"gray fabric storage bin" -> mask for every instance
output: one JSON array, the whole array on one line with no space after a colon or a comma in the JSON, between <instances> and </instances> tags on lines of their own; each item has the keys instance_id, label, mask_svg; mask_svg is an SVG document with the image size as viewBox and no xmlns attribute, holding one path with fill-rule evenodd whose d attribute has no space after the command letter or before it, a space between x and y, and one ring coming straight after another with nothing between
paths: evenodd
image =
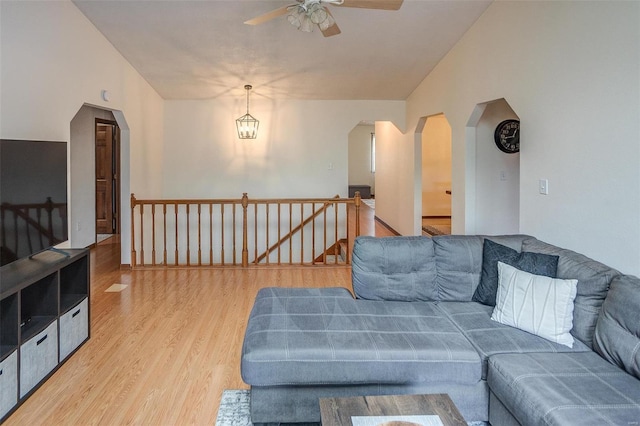
<instances>
[{"instance_id":1,"label":"gray fabric storage bin","mask_svg":"<svg viewBox=\"0 0 640 426\"><path fill-rule=\"evenodd\" d=\"M85 298L77 305L60 317L60 361L64 360L67 356L73 352L82 342L88 338L89 327L88 298Z\"/></svg>"},{"instance_id":2,"label":"gray fabric storage bin","mask_svg":"<svg viewBox=\"0 0 640 426\"><path fill-rule=\"evenodd\" d=\"M26 342L21 345L20 350L20 398L24 397L28 392L51 372L58 365L58 323L56 319L46 329L36 335Z\"/></svg>"},{"instance_id":3,"label":"gray fabric storage bin","mask_svg":"<svg viewBox=\"0 0 640 426\"><path fill-rule=\"evenodd\" d=\"M2 417L16 405L18 400L18 384L17 351L14 350L11 354L6 357L0 364L0 418Z\"/></svg>"}]
</instances>

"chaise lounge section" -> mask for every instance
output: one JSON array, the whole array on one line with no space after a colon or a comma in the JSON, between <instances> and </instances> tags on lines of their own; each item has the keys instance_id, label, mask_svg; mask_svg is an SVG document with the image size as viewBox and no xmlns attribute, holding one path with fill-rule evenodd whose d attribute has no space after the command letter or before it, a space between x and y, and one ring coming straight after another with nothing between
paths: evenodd
<instances>
[{"instance_id":1,"label":"chaise lounge section","mask_svg":"<svg viewBox=\"0 0 640 426\"><path fill-rule=\"evenodd\" d=\"M391 394L448 393L467 421L490 421L494 424L563 424L581 417L599 419L594 424L640 418L639 341L640 286L637 278L628 276L577 253L550 245L525 235L491 237L468 236L357 238L353 253L353 288L356 298L344 288L305 289L267 288L259 292L249 319L242 352L242 377L251 387L251 414L253 423L320 422L319 397ZM491 282L497 280L496 264L501 256L506 262L549 275L551 263L558 279L577 279L572 307L572 347L490 319L495 308L490 305ZM600 405L608 405L601 417L587 416ZM610 392L592 391L594 380ZM626 290L621 297L616 287ZM570 395L565 400L554 395Z\"/></svg>"}]
</instances>

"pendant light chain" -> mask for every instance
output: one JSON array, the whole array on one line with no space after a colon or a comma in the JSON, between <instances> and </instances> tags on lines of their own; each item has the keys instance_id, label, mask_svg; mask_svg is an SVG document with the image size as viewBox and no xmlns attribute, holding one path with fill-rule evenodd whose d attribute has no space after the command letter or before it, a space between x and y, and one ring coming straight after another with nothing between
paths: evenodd
<instances>
[{"instance_id":1,"label":"pendant light chain","mask_svg":"<svg viewBox=\"0 0 640 426\"><path fill-rule=\"evenodd\" d=\"M244 87L247 93L246 94L246 103L247 107L246 108L246 113L249 114L249 92L252 88L252 86L250 85L245 85Z\"/></svg>"}]
</instances>

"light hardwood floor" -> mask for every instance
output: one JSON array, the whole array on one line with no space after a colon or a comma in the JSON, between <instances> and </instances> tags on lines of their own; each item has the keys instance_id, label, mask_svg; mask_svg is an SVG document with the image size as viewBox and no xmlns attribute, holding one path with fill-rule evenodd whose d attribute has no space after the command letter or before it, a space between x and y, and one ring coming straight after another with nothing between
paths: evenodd
<instances>
[{"instance_id":1,"label":"light hardwood floor","mask_svg":"<svg viewBox=\"0 0 640 426\"><path fill-rule=\"evenodd\" d=\"M119 269L119 245L116 241L108 241L91 250L91 338L6 421L5 425L120 425L125 424L148 425L214 425L222 390L249 388L240 377L240 353L246 322L256 294L260 288L271 286L294 287L351 287L350 267L287 267L198 269L194 268L133 271ZM365 206L361 213L363 235L391 236L389 231L373 220L373 211ZM128 285L122 292L105 292L114 284Z\"/></svg>"}]
</instances>

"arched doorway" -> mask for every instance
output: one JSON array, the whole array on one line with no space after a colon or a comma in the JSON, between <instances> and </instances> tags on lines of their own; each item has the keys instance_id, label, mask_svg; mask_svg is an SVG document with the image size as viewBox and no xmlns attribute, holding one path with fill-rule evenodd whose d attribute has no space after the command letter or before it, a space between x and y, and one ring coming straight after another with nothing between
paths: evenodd
<instances>
[{"instance_id":1,"label":"arched doorway","mask_svg":"<svg viewBox=\"0 0 640 426\"><path fill-rule=\"evenodd\" d=\"M96 242L96 192L95 153L96 149L95 136L96 119L116 122L120 130L120 189L118 194L120 205L120 231L122 247L122 252L128 255L122 257L123 263L127 263L127 257L130 252L130 182L129 159L130 132L127 122L122 112L117 110L109 110L85 104L78 111L70 123L70 145L69 149L70 163L70 200L69 225L70 243L72 247L86 247Z\"/></svg>"},{"instance_id":2,"label":"arched doorway","mask_svg":"<svg viewBox=\"0 0 640 426\"><path fill-rule=\"evenodd\" d=\"M465 233L490 235L519 233L520 153L505 153L498 148L494 140L494 134L498 125L508 119L520 120L518 116L504 98L477 104L467 124L467 151L473 154L467 156L466 166L467 176L465 181L466 191Z\"/></svg>"},{"instance_id":3,"label":"arched doorway","mask_svg":"<svg viewBox=\"0 0 640 426\"><path fill-rule=\"evenodd\" d=\"M451 127L444 113L426 117L421 133L421 144L422 148L421 159L421 219L422 233L429 236L451 234L451 177L452 173L451 160Z\"/></svg>"}]
</instances>

